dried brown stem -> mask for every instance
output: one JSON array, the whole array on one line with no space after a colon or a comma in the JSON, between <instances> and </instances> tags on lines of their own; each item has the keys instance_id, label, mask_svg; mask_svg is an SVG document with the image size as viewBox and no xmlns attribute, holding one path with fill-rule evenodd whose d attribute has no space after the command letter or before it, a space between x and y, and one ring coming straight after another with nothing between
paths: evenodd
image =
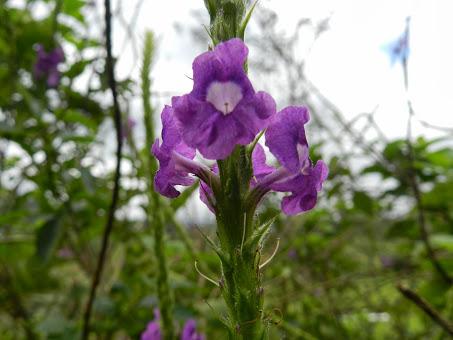
<instances>
[{"instance_id":1,"label":"dried brown stem","mask_svg":"<svg viewBox=\"0 0 453 340\"><path fill-rule=\"evenodd\" d=\"M398 283L397 288L403 296L410 300L426 314L436 323L444 329L449 335L453 336L453 326L450 322L446 320L427 302L415 292L408 288Z\"/></svg>"},{"instance_id":2,"label":"dried brown stem","mask_svg":"<svg viewBox=\"0 0 453 340\"><path fill-rule=\"evenodd\" d=\"M118 203L120 178L121 174L122 143L121 118L121 114L118 101L114 71L114 65L112 53L111 26L111 11L110 0L105 0L104 4L105 8L105 19L106 31L105 29L107 58L106 61L106 69L109 87L111 91L113 99L113 107L114 121L116 132L117 145L116 156L116 165L112 198L103 235L101 248L96 269L93 276L89 298L84 313L82 339L87 339L90 331L90 321L92 309L96 294L96 291L100 281L102 272L104 267L109 240L113 226L115 212Z\"/></svg>"}]
</instances>

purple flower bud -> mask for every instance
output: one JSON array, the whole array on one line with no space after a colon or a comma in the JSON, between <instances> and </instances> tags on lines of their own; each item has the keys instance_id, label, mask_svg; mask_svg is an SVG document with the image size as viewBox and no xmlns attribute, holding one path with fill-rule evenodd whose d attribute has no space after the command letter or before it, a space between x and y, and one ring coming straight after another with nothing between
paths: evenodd
<instances>
[{"instance_id":1,"label":"purple flower bud","mask_svg":"<svg viewBox=\"0 0 453 340\"><path fill-rule=\"evenodd\" d=\"M153 321L149 322L145 330L141 335L140 339L143 340L161 340L161 332L159 323L160 315L158 309L154 309L154 315L155 317Z\"/></svg>"},{"instance_id":2,"label":"purple flower bud","mask_svg":"<svg viewBox=\"0 0 453 340\"><path fill-rule=\"evenodd\" d=\"M248 53L248 49L240 39L232 39L216 46L215 50L206 52L197 57L193 64L193 75L194 83L192 93L179 97L173 97L172 104L181 127L182 138L186 144L199 150L204 157L210 159L224 159L230 154L236 145L246 145L252 142L257 133L267 126L269 118L276 112L275 102L271 96L264 92L256 93L244 70L244 66Z\"/></svg>"},{"instance_id":3,"label":"purple flower bud","mask_svg":"<svg viewBox=\"0 0 453 340\"><path fill-rule=\"evenodd\" d=\"M45 50L43 46L39 44L37 47L37 59L34 68L33 72L36 79L46 78L47 84L50 88L58 86L60 78L60 74L58 70L58 64L64 61L64 52L60 46L56 47L55 49L48 53Z\"/></svg>"},{"instance_id":4,"label":"purple flower bud","mask_svg":"<svg viewBox=\"0 0 453 340\"><path fill-rule=\"evenodd\" d=\"M196 332L196 321L192 319L190 319L185 323L181 336L181 340L204 340L205 336Z\"/></svg>"}]
</instances>

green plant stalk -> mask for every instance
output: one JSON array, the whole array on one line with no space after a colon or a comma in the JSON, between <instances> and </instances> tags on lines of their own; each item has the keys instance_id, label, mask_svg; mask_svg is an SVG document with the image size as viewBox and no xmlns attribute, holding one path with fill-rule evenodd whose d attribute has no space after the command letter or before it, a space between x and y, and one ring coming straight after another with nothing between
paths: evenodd
<instances>
[{"instance_id":1,"label":"green plant stalk","mask_svg":"<svg viewBox=\"0 0 453 340\"><path fill-rule=\"evenodd\" d=\"M254 229L254 208L247 208L246 201L250 180L252 176L252 169L250 158L247 154L245 148L241 146L236 148L232 155L225 160L218 162L221 183L220 192L214 193L217 199L216 206L216 217L221 249L225 256L221 258L222 264L222 277L220 287L229 312L230 338L235 339L246 339L251 340L264 338L264 329L262 320L263 290L261 283L261 275L259 266L261 242L250 242Z\"/></svg>"},{"instance_id":2,"label":"green plant stalk","mask_svg":"<svg viewBox=\"0 0 453 340\"><path fill-rule=\"evenodd\" d=\"M151 147L154 140L153 115L153 110L150 103L150 99L151 95L150 90L151 83L150 76L151 67L154 50L154 40L152 32L147 32L145 36L145 42L143 56L143 63L141 73L141 78L142 96L144 111L144 121L146 136L145 154L147 170L146 177L148 180L148 207L147 212L150 223L153 227L154 239L154 252L158 266L157 279L157 289L159 300L159 309L161 317L162 332L164 340L171 340L175 338L173 316L173 299L168 280L168 269L165 254L165 235L164 216L162 215L163 207L158 196L153 187L153 177L157 167L156 161L151 153Z\"/></svg>"},{"instance_id":3,"label":"green plant stalk","mask_svg":"<svg viewBox=\"0 0 453 340\"><path fill-rule=\"evenodd\" d=\"M227 159L218 161L220 181L220 188L213 188L216 204L217 233L220 241L222 270L220 285L223 297L228 307L230 339L239 339L248 340L263 339L265 335L265 329L263 323L263 289L261 285L261 275L259 266L262 241L251 242L255 229L255 204L248 206L246 199L249 193L250 181L253 175L251 160L251 155L244 146L238 146ZM255 4L246 12L246 3L242 0L223 1L215 0L206 0L205 4L210 15L210 21L209 34L214 46L221 42L236 37L244 39L244 33Z\"/></svg>"},{"instance_id":4,"label":"green plant stalk","mask_svg":"<svg viewBox=\"0 0 453 340\"><path fill-rule=\"evenodd\" d=\"M168 280L168 271L165 254L165 231L163 222L164 220L160 208L159 197L154 202L154 214L153 218L154 244L154 250L158 266L157 279L157 288L159 300L159 306L163 335L164 340L171 340L175 338L174 332L173 313L173 299ZM156 196L153 191L150 195Z\"/></svg>"}]
</instances>

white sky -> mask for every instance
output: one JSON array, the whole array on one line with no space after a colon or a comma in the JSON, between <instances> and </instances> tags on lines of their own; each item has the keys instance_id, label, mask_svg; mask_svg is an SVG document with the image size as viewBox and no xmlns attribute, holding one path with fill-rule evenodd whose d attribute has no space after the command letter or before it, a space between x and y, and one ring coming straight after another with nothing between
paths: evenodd
<instances>
[{"instance_id":1,"label":"white sky","mask_svg":"<svg viewBox=\"0 0 453 340\"><path fill-rule=\"evenodd\" d=\"M291 33L295 23L300 17L308 17L319 20L331 15L330 30L317 41L308 60L306 71L312 82L341 109L347 118L351 118L362 112L370 112L378 105L376 119L389 137L402 136L405 132L407 118L401 68L397 63L392 67L383 47L403 33L406 16L412 16L410 40L411 51L409 68L410 78L410 94L418 118L440 126L453 126L453 113L450 105L451 90L450 81L453 77L453 42L451 35L453 24L451 17L453 10L453 1L447 0L261 0L261 4L277 12L281 28ZM191 64L194 57L202 51L198 46L192 43L188 32L181 35L174 28L175 22L185 28L206 23L196 23L190 11L203 8L203 0L167 0L163 1L144 1L135 30L140 37L147 28L153 30L159 38L159 50L153 74L154 90L160 92L183 93L190 91L192 83L186 76L191 76ZM119 75L129 72L132 59L125 55L118 69ZM120 48L123 35L117 23L116 38L116 49ZM134 6L123 5L123 13L126 19L132 14ZM415 125L416 132L432 135L437 133ZM164 97L161 103L169 102L169 97ZM249 58L254 58L252 50Z\"/></svg>"},{"instance_id":2,"label":"white sky","mask_svg":"<svg viewBox=\"0 0 453 340\"><path fill-rule=\"evenodd\" d=\"M330 30L317 41L308 58L305 70L310 80L350 119L363 112L370 112L378 107L374 117L388 138L405 136L408 115L401 67L398 63L391 67L389 57L383 48L399 37L404 30L406 17L411 16L409 72L410 82L410 95L416 114L414 133L432 137L443 134L435 130L424 128L416 120L422 120L438 126L453 127L453 114L449 100L452 96L450 83L453 78L453 41L450 36L453 31L453 0L260 0L260 4L275 11L279 17L279 28L291 34L296 22L303 17L316 21L331 16ZM187 77L192 75L192 59L204 50L193 42L189 32L177 32L174 27L175 22L184 29L209 22L195 22L192 12L203 8L203 0L180 0L144 1L135 30L136 34L141 37L146 29L152 30L158 38L158 52L153 74L153 91L171 93L167 96L162 96L155 104L158 111L165 104L169 104L171 95L188 93L191 89L192 81ZM121 76L129 73L133 62L131 51L119 51L125 34L116 22L115 41L115 53L124 53L116 72ZM211 214L194 199L189 202L189 207L181 213L195 223L209 222ZM123 3L123 16L129 19L134 9L131 2L128 8ZM137 116L141 116L141 105L137 103ZM248 58L253 58L254 52L252 48ZM262 84L256 84L255 88L260 89ZM279 93L271 93L278 98Z\"/></svg>"},{"instance_id":3,"label":"white sky","mask_svg":"<svg viewBox=\"0 0 453 340\"><path fill-rule=\"evenodd\" d=\"M453 113L449 101L453 96L451 82L453 78L453 41L450 36L453 31L453 0L260 0L260 4L273 10L278 14L280 28L292 34L295 23L302 17L318 20L331 16L330 30L317 41L307 61L306 70L309 79L350 119L363 112L370 112L378 105L375 118L388 137L405 136L407 113L401 68L398 64L391 67L388 55L383 51L383 47L393 41L403 32L406 16L412 16L410 40L411 52L409 61L410 93L418 119L439 126L453 127ZM145 30L153 30L158 38L158 52L152 75L153 81L153 91L168 93L154 103L158 111L165 104L170 102L171 95L186 93L191 90L192 82L188 77L192 74L191 66L193 58L204 50L193 42L189 32L177 32L174 27L175 22L184 29L209 22L195 22L192 11L203 8L203 0L163 0L159 1L143 0L137 23L133 30L141 50L141 39ZM122 51L125 32L116 19L114 25L114 55L122 54L116 71L120 79L129 73L134 64L133 76L137 78L140 61L134 58L130 44ZM202 222L211 215L194 200L188 210L191 220ZM127 22L134 11L137 1L122 0L122 15ZM441 134L437 131L422 128L420 124L414 124L415 133L422 133L431 137ZM143 114L138 97L132 114L138 118ZM103 24L99 23L94 29L102 29ZM97 0L98 5L102 8L102 0ZM254 52L252 48L249 58L253 58ZM262 84L256 84L255 88L260 89ZM279 93L271 93L278 98Z\"/></svg>"}]
</instances>

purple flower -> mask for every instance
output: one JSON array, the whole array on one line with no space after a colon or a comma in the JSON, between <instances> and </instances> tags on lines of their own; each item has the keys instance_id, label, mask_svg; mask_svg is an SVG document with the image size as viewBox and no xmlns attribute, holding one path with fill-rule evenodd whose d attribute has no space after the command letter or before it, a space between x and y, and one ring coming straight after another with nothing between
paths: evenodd
<instances>
[{"instance_id":1,"label":"purple flower","mask_svg":"<svg viewBox=\"0 0 453 340\"><path fill-rule=\"evenodd\" d=\"M216 200L223 190L219 179L217 164L209 168L194 161L196 148L207 159L221 160L229 156L236 145L249 145L260 131L266 130L266 144L281 165L278 169L266 164L266 154L260 144L255 145L251 158L253 170L253 176L250 181L250 191L244 197L249 207L255 207L266 193L272 190L290 194L282 200L282 209L286 214L291 215L310 210L316 204L317 196L328 173L327 166L319 160L314 167L309 157L309 149L304 126L310 120L308 111L306 107L290 106L275 114L276 108L274 100L264 92L255 92L244 70L244 65L249 51L240 39L232 39L216 46L214 50L204 53L196 58L193 64L193 72L194 82L192 91L186 95L172 98L172 107L166 106L162 114L163 131L162 135L163 141L161 146L158 140L153 146L153 153L159 161L160 168L155 177L155 189L163 195L172 198L179 196L176 185L190 185L194 182L191 173L200 179L200 198L212 212L217 213Z\"/></svg>"},{"instance_id":2,"label":"purple flower","mask_svg":"<svg viewBox=\"0 0 453 340\"><path fill-rule=\"evenodd\" d=\"M318 161L314 167L309 158L308 145L305 133L304 126L309 120L308 110L304 107L298 107L292 106L284 109L277 114L266 131L266 144L282 166L274 171L268 165L263 176L259 177L256 186L259 193L258 197L262 197L267 191L272 190L282 192L288 192L291 194L283 198L282 203L282 209L285 214L290 215L294 215L311 209L315 206L317 199L317 193L321 190L323 181L327 178L328 171L327 167L323 161ZM260 162L265 165L265 159L263 160L261 155Z\"/></svg>"},{"instance_id":3,"label":"purple flower","mask_svg":"<svg viewBox=\"0 0 453 340\"><path fill-rule=\"evenodd\" d=\"M257 144L254 149L252 155L253 173L253 177L251 181L251 187L256 186L258 180L273 172L275 168L267 165L265 153L263 147L259 144ZM211 212L215 213L214 204L215 206L215 198L211 186L207 183L201 180L200 184L200 188L199 192L200 200L208 207ZM214 174L218 174L218 167L215 163L211 170Z\"/></svg>"},{"instance_id":4,"label":"purple flower","mask_svg":"<svg viewBox=\"0 0 453 340\"><path fill-rule=\"evenodd\" d=\"M64 61L64 52L60 46L56 47L55 49L48 53L45 50L43 46L39 44L37 47L37 58L36 62L34 66L34 75L36 79L40 79L46 77L48 87L55 87L58 85L60 78L60 74L58 70L58 64Z\"/></svg>"},{"instance_id":5,"label":"purple flower","mask_svg":"<svg viewBox=\"0 0 453 340\"><path fill-rule=\"evenodd\" d=\"M312 209L316 205L317 199L317 194L322 188L322 184L328 176L328 169L325 163L321 160L319 160L314 167L306 168L304 172L293 177L286 181L278 182L272 185L271 188L276 191L285 192L290 192L291 194L283 198L281 206L284 213L288 215L295 215Z\"/></svg>"},{"instance_id":6,"label":"purple flower","mask_svg":"<svg viewBox=\"0 0 453 340\"><path fill-rule=\"evenodd\" d=\"M180 133L174 117L173 110L170 106L165 106L161 114L162 126L163 124L162 137L163 141L161 145L157 138L152 147L152 152L158 160L160 164L160 168L156 174L154 181L156 191L167 197L174 198L181 193L175 189L175 185L182 185L187 186L193 184L193 178L189 177L189 173L195 173L200 169L201 165L193 161L195 154L195 150L189 147L182 141Z\"/></svg>"},{"instance_id":7,"label":"purple flower","mask_svg":"<svg viewBox=\"0 0 453 340\"><path fill-rule=\"evenodd\" d=\"M305 133L304 125L309 121L309 116L307 108L303 107L290 106L284 109L277 114L265 133L266 139L266 145L283 167L293 174L303 171L308 165L308 145Z\"/></svg>"},{"instance_id":8,"label":"purple flower","mask_svg":"<svg viewBox=\"0 0 453 340\"><path fill-rule=\"evenodd\" d=\"M200 199L208 208L211 212L215 213L215 200L213 191L212 191L210 183L207 183L203 181L200 181L199 195ZM218 166L215 164L212 168L212 170L211 170L214 174L218 174Z\"/></svg>"},{"instance_id":9,"label":"purple flower","mask_svg":"<svg viewBox=\"0 0 453 340\"><path fill-rule=\"evenodd\" d=\"M266 157L264 149L260 144L257 144L254 149L252 155L253 174L254 178L252 180L252 186L255 186L258 180L263 178L273 172L275 168L266 164Z\"/></svg>"},{"instance_id":10,"label":"purple flower","mask_svg":"<svg viewBox=\"0 0 453 340\"><path fill-rule=\"evenodd\" d=\"M196 321L192 319L190 319L185 323L181 336L181 340L203 340L205 339L204 335L196 333Z\"/></svg>"},{"instance_id":11,"label":"purple flower","mask_svg":"<svg viewBox=\"0 0 453 340\"><path fill-rule=\"evenodd\" d=\"M154 309L154 320L148 323L146 328L144 332L141 335L140 339L143 340L161 340L161 334L159 322L160 316L158 309Z\"/></svg>"},{"instance_id":12,"label":"purple flower","mask_svg":"<svg viewBox=\"0 0 453 340\"><path fill-rule=\"evenodd\" d=\"M275 102L271 96L264 92L255 92L251 83L244 70L244 66L248 53L248 49L240 39L232 39L216 46L214 50L206 52L197 57L193 64L193 75L194 83L192 92L184 96L172 98L172 105L181 127L182 138L186 144L199 150L204 157L210 159L224 159L230 154L236 145L246 145L252 142L257 133L267 126L269 118L276 112Z\"/></svg>"}]
</instances>

